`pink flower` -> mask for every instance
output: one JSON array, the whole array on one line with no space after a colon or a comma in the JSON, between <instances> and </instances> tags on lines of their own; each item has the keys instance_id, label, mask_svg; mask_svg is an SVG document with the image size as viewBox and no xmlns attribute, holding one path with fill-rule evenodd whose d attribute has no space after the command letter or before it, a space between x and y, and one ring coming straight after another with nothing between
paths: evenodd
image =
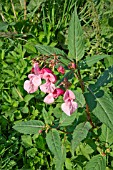
<instances>
[{"instance_id":1,"label":"pink flower","mask_svg":"<svg viewBox=\"0 0 113 170\"><path fill-rule=\"evenodd\" d=\"M34 63L33 67L31 71L31 73L35 73L33 74L38 75L40 74L40 69L38 65L38 63Z\"/></svg>"},{"instance_id":2,"label":"pink flower","mask_svg":"<svg viewBox=\"0 0 113 170\"><path fill-rule=\"evenodd\" d=\"M51 70L48 68L45 68L41 69L40 73L42 74L46 73L50 73L53 74L52 70Z\"/></svg>"},{"instance_id":3,"label":"pink flower","mask_svg":"<svg viewBox=\"0 0 113 170\"><path fill-rule=\"evenodd\" d=\"M64 94L63 100L65 101L70 100L74 100L75 98L75 97L74 93L70 90L66 90L66 92Z\"/></svg>"},{"instance_id":4,"label":"pink flower","mask_svg":"<svg viewBox=\"0 0 113 170\"><path fill-rule=\"evenodd\" d=\"M62 73L60 74L65 74L65 70L63 66L59 66L57 70L58 70L58 72Z\"/></svg>"},{"instance_id":5,"label":"pink flower","mask_svg":"<svg viewBox=\"0 0 113 170\"><path fill-rule=\"evenodd\" d=\"M66 102L61 105L61 109L69 116L77 109L78 105L77 103L72 101L67 101L69 102Z\"/></svg>"},{"instance_id":6,"label":"pink flower","mask_svg":"<svg viewBox=\"0 0 113 170\"><path fill-rule=\"evenodd\" d=\"M51 93L55 90L55 86L52 82L48 81L47 82L43 84L40 86L40 90L45 93Z\"/></svg>"},{"instance_id":7,"label":"pink flower","mask_svg":"<svg viewBox=\"0 0 113 170\"><path fill-rule=\"evenodd\" d=\"M38 87L41 83L41 78L39 74L38 76L33 74L29 74L28 76L29 80L26 80L24 83L24 89L29 93L33 93L38 90Z\"/></svg>"},{"instance_id":8,"label":"pink flower","mask_svg":"<svg viewBox=\"0 0 113 170\"><path fill-rule=\"evenodd\" d=\"M50 93L44 98L44 102L48 104L50 104L54 102L54 98L52 93Z\"/></svg>"},{"instance_id":9,"label":"pink flower","mask_svg":"<svg viewBox=\"0 0 113 170\"><path fill-rule=\"evenodd\" d=\"M53 92L53 97L56 98L59 96L64 94L64 90L63 90L60 88L56 88Z\"/></svg>"},{"instance_id":10,"label":"pink flower","mask_svg":"<svg viewBox=\"0 0 113 170\"><path fill-rule=\"evenodd\" d=\"M51 81L49 82L55 83L57 79L56 80L56 76L54 74L45 72L43 75L43 79L47 80L45 81Z\"/></svg>"},{"instance_id":11,"label":"pink flower","mask_svg":"<svg viewBox=\"0 0 113 170\"><path fill-rule=\"evenodd\" d=\"M78 105L77 103L73 101L75 98L75 97L74 93L70 90L66 90L65 94L64 92L64 97L63 98L64 102L61 106L61 109L69 116L77 109Z\"/></svg>"},{"instance_id":12,"label":"pink flower","mask_svg":"<svg viewBox=\"0 0 113 170\"><path fill-rule=\"evenodd\" d=\"M60 89L61 88L57 88L52 92L54 93L50 93L44 98L44 102L48 104L50 104L54 102L54 98L56 98L61 95L64 94L64 90Z\"/></svg>"}]
</instances>

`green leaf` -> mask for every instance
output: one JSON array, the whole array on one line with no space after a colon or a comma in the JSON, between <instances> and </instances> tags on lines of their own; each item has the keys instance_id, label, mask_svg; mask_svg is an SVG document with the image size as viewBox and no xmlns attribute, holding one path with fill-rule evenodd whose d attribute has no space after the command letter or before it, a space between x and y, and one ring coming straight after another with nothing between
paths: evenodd
<instances>
[{"instance_id":1,"label":"green leaf","mask_svg":"<svg viewBox=\"0 0 113 170\"><path fill-rule=\"evenodd\" d=\"M59 125L62 126L66 126L71 125L74 121L76 117L76 113L74 113L70 116L67 116L63 111L62 116L60 119Z\"/></svg>"},{"instance_id":2,"label":"green leaf","mask_svg":"<svg viewBox=\"0 0 113 170\"><path fill-rule=\"evenodd\" d=\"M86 98L86 100L90 108L90 109L95 116L103 123L105 123L107 127L109 127L113 132L113 102L109 95L101 90L102 91L100 91L97 93L96 94L91 91L89 93L85 94Z\"/></svg>"},{"instance_id":3,"label":"green leaf","mask_svg":"<svg viewBox=\"0 0 113 170\"><path fill-rule=\"evenodd\" d=\"M37 7L37 10L40 6L45 0L30 0L29 5L28 3L27 9L30 11Z\"/></svg>"},{"instance_id":4,"label":"green leaf","mask_svg":"<svg viewBox=\"0 0 113 170\"><path fill-rule=\"evenodd\" d=\"M43 116L44 119L46 124L52 124L52 122L51 118L50 113L46 111L44 107L43 108L42 112Z\"/></svg>"},{"instance_id":5,"label":"green leaf","mask_svg":"<svg viewBox=\"0 0 113 170\"><path fill-rule=\"evenodd\" d=\"M27 156L30 157L34 157L35 156L37 152L37 148L32 148L28 150L27 151Z\"/></svg>"},{"instance_id":6,"label":"green leaf","mask_svg":"<svg viewBox=\"0 0 113 170\"><path fill-rule=\"evenodd\" d=\"M8 27L8 24L5 22L0 22L0 31L6 31Z\"/></svg>"},{"instance_id":7,"label":"green leaf","mask_svg":"<svg viewBox=\"0 0 113 170\"><path fill-rule=\"evenodd\" d=\"M85 103L85 99L83 95L82 90L79 88L77 88L76 91L73 91L75 95L76 99L77 104L78 102L78 107L84 107Z\"/></svg>"},{"instance_id":8,"label":"green leaf","mask_svg":"<svg viewBox=\"0 0 113 170\"><path fill-rule=\"evenodd\" d=\"M32 137L29 135L22 135L21 137L22 141L22 145L26 148L31 147L33 145L32 142Z\"/></svg>"},{"instance_id":9,"label":"green leaf","mask_svg":"<svg viewBox=\"0 0 113 170\"><path fill-rule=\"evenodd\" d=\"M26 102L29 102L34 96L35 95L27 94L24 98L25 103Z\"/></svg>"},{"instance_id":10,"label":"green leaf","mask_svg":"<svg viewBox=\"0 0 113 170\"><path fill-rule=\"evenodd\" d=\"M47 144L49 148L54 155L57 159L62 159L61 144L59 133L56 129L53 129L48 132L50 133L47 133L46 138Z\"/></svg>"},{"instance_id":11,"label":"green leaf","mask_svg":"<svg viewBox=\"0 0 113 170\"><path fill-rule=\"evenodd\" d=\"M85 139L88 133L88 132L91 128L91 126L89 122L85 122L87 123L81 123L78 125L76 127L73 133L72 146L72 152L74 155L74 151L80 143L81 141Z\"/></svg>"},{"instance_id":12,"label":"green leaf","mask_svg":"<svg viewBox=\"0 0 113 170\"><path fill-rule=\"evenodd\" d=\"M100 55L95 55L91 57L87 57L86 60L86 64L90 67L94 64L98 62L98 61L107 57L110 57L110 55L102 54Z\"/></svg>"},{"instance_id":13,"label":"green leaf","mask_svg":"<svg viewBox=\"0 0 113 170\"><path fill-rule=\"evenodd\" d=\"M40 51L41 54L46 55L54 55L54 54L58 55L62 54L60 55L66 56L66 54L61 50L57 48L49 46L44 46L46 45L37 44L39 45L35 45L36 49Z\"/></svg>"},{"instance_id":14,"label":"green leaf","mask_svg":"<svg viewBox=\"0 0 113 170\"><path fill-rule=\"evenodd\" d=\"M61 50L57 48L49 46L44 46L46 45L37 44L39 45L35 45L36 49L42 54L44 55L53 56L54 54L58 55L58 59L63 63L66 65L67 64L68 65L70 61L66 56L66 54Z\"/></svg>"},{"instance_id":15,"label":"green leaf","mask_svg":"<svg viewBox=\"0 0 113 170\"><path fill-rule=\"evenodd\" d=\"M99 137L100 141L105 142L107 145L109 143L110 146L113 142L113 131L112 131L104 124L102 124L101 129L101 135Z\"/></svg>"},{"instance_id":16,"label":"green leaf","mask_svg":"<svg viewBox=\"0 0 113 170\"><path fill-rule=\"evenodd\" d=\"M76 57L76 62L80 60L84 55L84 48L83 35L82 28L80 22L78 18L77 13L76 5L75 4L75 8L73 13L72 16L69 26L68 35L68 46L70 57L71 59L75 59Z\"/></svg>"},{"instance_id":17,"label":"green leaf","mask_svg":"<svg viewBox=\"0 0 113 170\"><path fill-rule=\"evenodd\" d=\"M45 126L43 122L38 120L29 120L31 121L21 122L20 122L13 126L14 129L21 133L28 134L35 134L39 132L39 130L43 129Z\"/></svg>"},{"instance_id":18,"label":"green leaf","mask_svg":"<svg viewBox=\"0 0 113 170\"><path fill-rule=\"evenodd\" d=\"M93 157L92 158L87 164L85 170L105 170L106 168L106 161L105 157L104 157L100 155L97 155Z\"/></svg>"},{"instance_id":19,"label":"green leaf","mask_svg":"<svg viewBox=\"0 0 113 170\"><path fill-rule=\"evenodd\" d=\"M94 91L99 89L100 87L105 86L112 81L113 81L113 66L110 66L109 68L105 70L103 74L98 78L96 83L95 84L94 86L93 84L91 89Z\"/></svg>"}]
</instances>

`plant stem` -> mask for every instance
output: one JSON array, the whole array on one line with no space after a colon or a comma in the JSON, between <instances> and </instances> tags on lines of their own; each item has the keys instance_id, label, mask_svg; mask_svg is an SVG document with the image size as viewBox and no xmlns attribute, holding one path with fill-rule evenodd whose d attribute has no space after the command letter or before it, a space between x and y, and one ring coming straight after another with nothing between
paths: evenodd
<instances>
[{"instance_id":1,"label":"plant stem","mask_svg":"<svg viewBox=\"0 0 113 170\"><path fill-rule=\"evenodd\" d=\"M93 128L95 127L92 121L91 116L90 116L90 110L89 110L89 106L88 106L87 102L86 102L86 114L87 114L87 119L90 123ZM85 92L84 84L82 78L81 78L81 73L80 73L80 70L78 69L78 79L79 79L80 85L83 93L84 95L84 92ZM85 101L86 101L86 100Z\"/></svg>"}]
</instances>

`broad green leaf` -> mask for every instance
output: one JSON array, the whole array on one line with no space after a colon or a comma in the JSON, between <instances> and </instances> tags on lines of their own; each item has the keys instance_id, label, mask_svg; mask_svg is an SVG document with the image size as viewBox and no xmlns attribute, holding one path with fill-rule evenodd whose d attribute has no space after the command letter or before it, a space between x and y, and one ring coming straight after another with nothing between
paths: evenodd
<instances>
[{"instance_id":1,"label":"broad green leaf","mask_svg":"<svg viewBox=\"0 0 113 170\"><path fill-rule=\"evenodd\" d=\"M104 124L102 124L101 129L101 135L99 137L100 141L103 142L107 143L108 145L108 142L110 146L113 142L113 131L112 131Z\"/></svg>"},{"instance_id":2,"label":"broad green leaf","mask_svg":"<svg viewBox=\"0 0 113 170\"><path fill-rule=\"evenodd\" d=\"M6 31L8 27L8 24L5 22L0 22L0 31ZM1 32L1 34L2 34L2 33Z\"/></svg>"},{"instance_id":3,"label":"broad green leaf","mask_svg":"<svg viewBox=\"0 0 113 170\"><path fill-rule=\"evenodd\" d=\"M87 164L85 170L105 170L106 168L106 161L105 157L104 157L100 155L97 155L93 157L92 158Z\"/></svg>"},{"instance_id":4,"label":"broad green leaf","mask_svg":"<svg viewBox=\"0 0 113 170\"><path fill-rule=\"evenodd\" d=\"M78 18L76 6L75 4L75 8L73 13L72 16L71 20L69 24L68 37L68 47L71 60L72 59L76 59L76 62L80 60L84 55L84 48L83 35L82 28L80 22Z\"/></svg>"},{"instance_id":5,"label":"broad green leaf","mask_svg":"<svg viewBox=\"0 0 113 170\"><path fill-rule=\"evenodd\" d=\"M39 130L43 129L45 126L43 122L38 120L29 120L31 121L21 122L20 122L14 125L13 128L19 132L21 133L28 134L35 134L39 132Z\"/></svg>"},{"instance_id":6,"label":"broad green leaf","mask_svg":"<svg viewBox=\"0 0 113 170\"><path fill-rule=\"evenodd\" d=\"M44 107L43 108L42 112L43 116L44 119L46 124L52 124L51 116L49 112L46 111Z\"/></svg>"},{"instance_id":7,"label":"broad green leaf","mask_svg":"<svg viewBox=\"0 0 113 170\"><path fill-rule=\"evenodd\" d=\"M32 142L32 137L29 135L23 135L21 136L22 144L25 148L31 147L33 145Z\"/></svg>"},{"instance_id":8,"label":"broad green leaf","mask_svg":"<svg viewBox=\"0 0 113 170\"><path fill-rule=\"evenodd\" d=\"M41 45L42 44L39 44L35 45L36 49L40 51L41 54L46 55L55 55L53 54L65 56L67 55L61 50L57 48L49 46Z\"/></svg>"},{"instance_id":9,"label":"broad green leaf","mask_svg":"<svg viewBox=\"0 0 113 170\"><path fill-rule=\"evenodd\" d=\"M98 62L98 61L107 57L110 57L110 55L102 54L100 55L95 55L91 57L87 57L86 60L86 64L90 67L94 64Z\"/></svg>"},{"instance_id":10,"label":"broad green leaf","mask_svg":"<svg viewBox=\"0 0 113 170\"><path fill-rule=\"evenodd\" d=\"M28 3L27 9L30 11L37 7L37 9L40 7L41 3L42 3L46 0L30 0L29 5Z\"/></svg>"},{"instance_id":11,"label":"broad green leaf","mask_svg":"<svg viewBox=\"0 0 113 170\"><path fill-rule=\"evenodd\" d=\"M62 159L61 143L61 142L60 138L59 133L56 129L53 129L51 130L47 133L46 138L47 144L50 150L54 155L57 159Z\"/></svg>"},{"instance_id":12,"label":"broad green leaf","mask_svg":"<svg viewBox=\"0 0 113 170\"><path fill-rule=\"evenodd\" d=\"M66 54L61 50L57 48L49 46L41 45L42 44L38 44L34 46L36 47L36 48L41 54L51 56L55 55L53 54L58 55L58 59L63 63L66 65L68 65L70 61L66 56Z\"/></svg>"},{"instance_id":13,"label":"broad green leaf","mask_svg":"<svg viewBox=\"0 0 113 170\"><path fill-rule=\"evenodd\" d=\"M85 139L88 133L88 132L91 128L91 126L89 122L85 122L87 123L81 123L78 125L76 127L73 133L72 146L72 152L74 155L74 151L80 143L81 141Z\"/></svg>"},{"instance_id":14,"label":"broad green leaf","mask_svg":"<svg viewBox=\"0 0 113 170\"><path fill-rule=\"evenodd\" d=\"M105 70L103 74L98 78L95 84L96 85L92 85L92 90L95 91L93 90L98 90L100 87L105 86L112 81L113 81L113 66L110 66L109 68Z\"/></svg>"},{"instance_id":15,"label":"broad green leaf","mask_svg":"<svg viewBox=\"0 0 113 170\"><path fill-rule=\"evenodd\" d=\"M33 157L34 159L34 155L35 156L37 152L37 148L32 148L28 150L27 151L27 156L29 157Z\"/></svg>"},{"instance_id":16,"label":"broad green leaf","mask_svg":"<svg viewBox=\"0 0 113 170\"><path fill-rule=\"evenodd\" d=\"M86 96L86 100L90 108L90 109L95 116L103 123L105 123L107 127L109 127L113 132L113 101L109 95L101 90L102 91L100 91L97 93L96 94L91 91L84 96Z\"/></svg>"},{"instance_id":17,"label":"broad green leaf","mask_svg":"<svg viewBox=\"0 0 113 170\"><path fill-rule=\"evenodd\" d=\"M62 157L63 158L59 159L55 157L55 166L56 170L62 170L63 168L64 163L66 159L66 149L62 144L61 150L62 148L61 152L62 150Z\"/></svg>"},{"instance_id":18,"label":"broad green leaf","mask_svg":"<svg viewBox=\"0 0 113 170\"><path fill-rule=\"evenodd\" d=\"M77 88L76 91L73 91L75 95L76 99L75 101L78 103L78 107L84 107L85 103L85 99L83 95L82 90L79 88Z\"/></svg>"},{"instance_id":19,"label":"broad green leaf","mask_svg":"<svg viewBox=\"0 0 113 170\"><path fill-rule=\"evenodd\" d=\"M29 102L34 96L35 95L27 94L24 98L25 103L26 102Z\"/></svg>"},{"instance_id":20,"label":"broad green leaf","mask_svg":"<svg viewBox=\"0 0 113 170\"><path fill-rule=\"evenodd\" d=\"M59 125L62 126L66 126L71 125L74 121L76 117L76 114L78 113L74 113L70 116L68 116L64 113L62 113L62 117L60 119Z\"/></svg>"}]
</instances>

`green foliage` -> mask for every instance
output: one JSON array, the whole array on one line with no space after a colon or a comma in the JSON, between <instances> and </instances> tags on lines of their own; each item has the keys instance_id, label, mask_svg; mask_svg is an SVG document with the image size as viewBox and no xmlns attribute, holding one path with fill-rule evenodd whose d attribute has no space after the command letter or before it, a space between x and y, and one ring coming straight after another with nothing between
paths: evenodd
<instances>
[{"instance_id":1,"label":"green foliage","mask_svg":"<svg viewBox=\"0 0 113 170\"><path fill-rule=\"evenodd\" d=\"M102 155L98 155L96 156L95 156L88 162L86 166L86 170L90 169L93 170L105 170L106 168L106 162L105 157L100 156Z\"/></svg>"},{"instance_id":2,"label":"green foliage","mask_svg":"<svg viewBox=\"0 0 113 170\"><path fill-rule=\"evenodd\" d=\"M0 169L33 169L31 170L40 169L77 170L104 169L109 170L113 169L113 105L113 43L113 20L112 16L113 12L112 8L113 4L112 0L90 0L56 0L30 0L29 2L22 0L6 0L0 2L0 70L1 74L0 79L0 126ZM53 104L48 105L43 102L45 94L38 89L34 94L27 94L23 87L24 82L28 79L33 63L37 61L40 67L51 67L52 71L57 75L57 81L55 85L64 89L68 88L74 92L78 108L71 116L67 116L61 109L61 105L64 101L62 96L56 99ZM57 70L60 65L64 67L65 71L64 75L60 74ZM76 69L71 68L74 61ZM52 61L56 62L53 65Z\"/></svg>"},{"instance_id":3,"label":"green foliage","mask_svg":"<svg viewBox=\"0 0 113 170\"><path fill-rule=\"evenodd\" d=\"M76 59L76 63L77 62L84 56L84 50L83 35L82 30L79 19L78 18L76 6L75 4L75 8L73 13L72 16L69 26L68 35L68 45L70 56L68 56L72 59Z\"/></svg>"},{"instance_id":4,"label":"green foliage","mask_svg":"<svg viewBox=\"0 0 113 170\"><path fill-rule=\"evenodd\" d=\"M13 126L14 129L22 133L27 134L32 134L39 133L39 130L41 130L45 127L43 122L38 120L33 120L25 122L20 122Z\"/></svg>"},{"instance_id":5,"label":"green foliage","mask_svg":"<svg viewBox=\"0 0 113 170\"><path fill-rule=\"evenodd\" d=\"M85 139L87 135L89 130L91 129L91 124L90 126L89 122L85 122L87 123L81 123L78 125L76 127L73 133L72 146L72 152L74 155L74 151L80 143L81 141Z\"/></svg>"}]
</instances>

